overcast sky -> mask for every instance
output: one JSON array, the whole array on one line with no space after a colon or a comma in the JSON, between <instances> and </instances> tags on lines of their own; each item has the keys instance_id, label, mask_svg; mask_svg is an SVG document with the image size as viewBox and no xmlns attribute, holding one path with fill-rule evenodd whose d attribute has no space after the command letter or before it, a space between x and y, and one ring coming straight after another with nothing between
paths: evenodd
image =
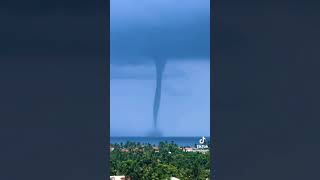
<instances>
[{"instance_id":1,"label":"overcast sky","mask_svg":"<svg viewBox=\"0 0 320 180\"><path fill-rule=\"evenodd\" d=\"M119 0L111 0L111 82L111 97L110 101L111 109L111 136L145 136L152 128L152 114L156 80L154 61L153 57L164 58L168 60L164 74L159 115L159 127L165 136L208 136L210 132L210 63L209 59L210 29L210 13L209 0L198 1L194 0L181 1L173 0L157 0L151 1L141 0L137 1Z\"/></svg>"}]
</instances>

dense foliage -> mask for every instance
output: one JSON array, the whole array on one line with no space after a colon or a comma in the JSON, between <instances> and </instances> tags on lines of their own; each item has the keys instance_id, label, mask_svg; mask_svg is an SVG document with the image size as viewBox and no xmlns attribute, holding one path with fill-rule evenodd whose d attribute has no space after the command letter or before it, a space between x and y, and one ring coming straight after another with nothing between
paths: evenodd
<instances>
[{"instance_id":1,"label":"dense foliage","mask_svg":"<svg viewBox=\"0 0 320 180\"><path fill-rule=\"evenodd\" d=\"M210 176L210 153L189 152L185 152L174 143L160 142L158 148L160 149L155 149L155 147L149 144L142 145L138 143L128 142L125 144L113 144L114 149L110 153L110 162L111 164L110 175L125 175L131 177L132 180L161 180L168 179L171 177L176 177L185 180L204 180Z\"/></svg>"}]
</instances>

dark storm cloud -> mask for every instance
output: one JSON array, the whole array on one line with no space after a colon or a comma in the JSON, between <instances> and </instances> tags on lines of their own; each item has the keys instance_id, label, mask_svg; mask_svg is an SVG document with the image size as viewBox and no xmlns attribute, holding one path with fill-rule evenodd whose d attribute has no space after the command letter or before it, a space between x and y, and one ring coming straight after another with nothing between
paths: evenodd
<instances>
[{"instance_id":1,"label":"dark storm cloud","mask_svg":"<svg viewBox=\"0 0 320 180\"><path fill-rule=\"evenodd\" d=\"M130 2L125 0L120 1L112 1L111 6L111 63L140 63L144 61L155 57L162 58L176 58L178 59L199 57L209 59L210 51L210 5L208 0L204 1L191 1L189 0L184 2L167 0L159 2L151 1L139 1L134 3L134 6L130 6Z\"/></svg>"}]
</instances>

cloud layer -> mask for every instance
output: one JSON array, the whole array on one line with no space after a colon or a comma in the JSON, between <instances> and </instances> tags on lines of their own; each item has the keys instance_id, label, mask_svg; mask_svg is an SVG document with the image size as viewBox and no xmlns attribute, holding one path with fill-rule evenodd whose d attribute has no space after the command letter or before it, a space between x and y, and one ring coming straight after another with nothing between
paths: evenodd
<instances>
[{"instance_id":1,"label":"cloud layer","mask_svg":"<svg viewBox=\"0 0 320 180\"><path fill-rule=\"evenodd\" d=\"M209 59L210 51L210 0L205 0L201 1L189 0L181 2L177 0L151 1L140 0L135 2L126 0L114 1L111 1L111 27L110 31L111 41L111 63L123 63L138 64L143 63L155 57L183 59L188 58L201 58Z\"/></svg>"}]
</instances>

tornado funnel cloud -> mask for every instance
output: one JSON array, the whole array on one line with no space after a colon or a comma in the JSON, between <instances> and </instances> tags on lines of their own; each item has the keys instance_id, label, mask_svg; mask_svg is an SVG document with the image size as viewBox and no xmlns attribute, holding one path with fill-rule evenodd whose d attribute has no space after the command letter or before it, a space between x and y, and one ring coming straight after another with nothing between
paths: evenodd
<instances>
[{"instance_id":1,"label":"tornado funnel cloud","mask_svg":"<svg viewBox=\"0 0 320 180\"><path fill-rule=\"evenodd\" d=\"M163 75L166 63L166 60L164 59L155 59L156 76L156 87L154 100L153 111L153 122L156 134L160 134L160 132L157 133L156 131L158 131L158 117L160 105L161 99L162 83Z\"/></svg>"}]
</instances>

